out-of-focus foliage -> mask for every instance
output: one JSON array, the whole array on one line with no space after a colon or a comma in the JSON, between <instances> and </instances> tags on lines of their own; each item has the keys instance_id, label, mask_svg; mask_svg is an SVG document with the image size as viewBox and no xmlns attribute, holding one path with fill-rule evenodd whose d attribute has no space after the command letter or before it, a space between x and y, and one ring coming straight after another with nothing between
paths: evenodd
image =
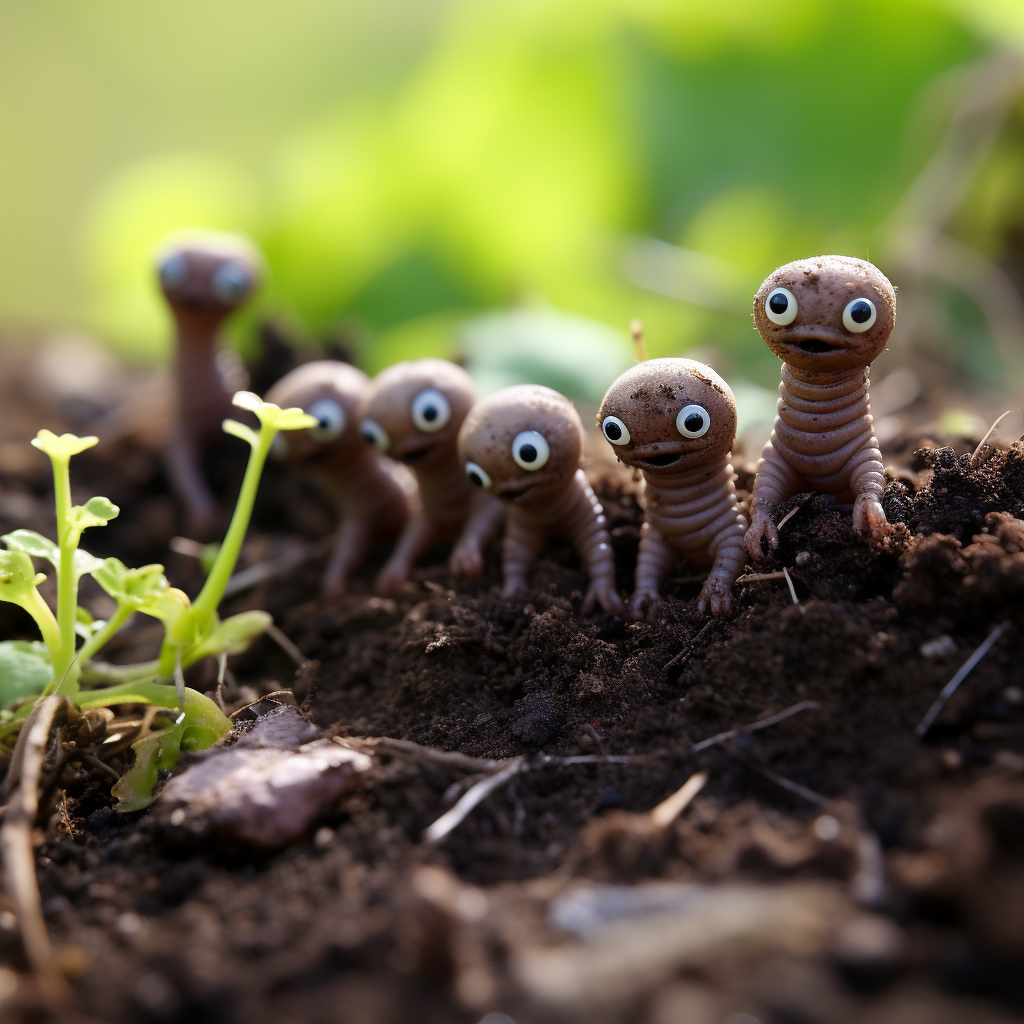
<instances>
[{"instance_id":1,"label":"out-of-focus foliage","mask_svg":"<svg viewBox=\"0 0 1024 1024\"><path fill-rule=\"evenodd\" d=\"M149 254L162 233L187 223L251 234L267 254L272 277L260 303L314 337L357 323L364 365L372 372L397 358L469 349L482 375L531 374L531 359L564 362L545 371L554 385L586 346L582 330L614 329L629 363L629 319L643 318L650 355L713 347L749 377L769 379L778 369L750 329L749 298L765 274L782 261L833 250L883 261L890 216L942 138L955 95L955 69L988 53L995 38L1024 40L1024 16L1016 0L850 0L838 5L809 0L461 0L392 0L380 6L285 0L140 5L122 0L6 1L0 30L15 59L0 74L10 156L0 163L0 275L11 286L0 297L2 315L79 317L125 349L147 356L162 352L169 332L150 279ZM969 241L997 258L1008 217L1024 224L1021 178L1024 144L1011 139L986 167L970 197ZM45 217L48 189L67 216L33 248L32 216ZM552 310L601 322L591 327L570 318L562 346ZM45 291L45 260L54 260L63 295ZM88 138L74 118L102 119L105 133ZM594 373L613 367L614 357L594 354ZM15 193L31 179L27 206ZM587 392L584 371L571 384Z\"/></svg>"}]
</instances>

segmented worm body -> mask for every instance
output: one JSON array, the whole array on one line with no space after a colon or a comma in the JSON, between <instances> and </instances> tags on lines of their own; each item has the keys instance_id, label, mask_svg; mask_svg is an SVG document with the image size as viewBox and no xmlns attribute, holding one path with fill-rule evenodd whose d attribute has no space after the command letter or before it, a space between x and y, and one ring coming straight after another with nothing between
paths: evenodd
<instances>
[{"instance_id":1,"label":"segmented worm body","mask_svg":"<svg viewBox=\"0 0 1024 1024\"><path fill-rule=\"evenodd\" d=\"M637 618L660 597L661 587L681 555L696 567L712 567L697 602L701 612L709 605L715 616L729 616L733 609L731 587L747 560L743 540L747 524L739 510L729 453L736 433L736 402L726 382L708 366L682 357L649 360L632 368L615 381L607 393L598 415L601 430L621 462L642 472L645 482L644 509L631 612Z\"/></svg>"},{"instance_id":2,"label":"segmented worm body","mask_svg":"<svg viewBox=\"0 0 1024 1024\"><path fill-rule=\"evenodd\" d=\"M415 475L418 486L418 502L391 556L376 579L378 593L394 595L400 593L416 562L433 545L442 541L454 542L448 566L454 574L469 577L479 575L483 567L483 550L489 539L498 533L504 514L502 503L489 494L476 491L466 477L456 449L459 430L475 399L475 389L469 375L457 365L438 359L424 359L393 365L376 377L360 404L360 428L366 441L378 451L406 464Z\"/></svg>"},{"instance_id":3,"label":"segmented worm body","mask_svg":"<svg viewBox=\"0 0 1024 1024\"><path fill-rule=\"evenodd\" d=\"M228 382L217 360L219 330L224 320L248 299L260 281L261 255L244 238L207 232L164 248L157 265L159 282L175 322L176 338L174 374L175 414L166 455L167 472L172 488L186 507L188 530L197 535L208 535L217 520L218 505L203 472L203 455L220 436L222 420L235 414L230 400L243 381Z\"/></svg>"},{"instance_id":4,"label":"segmented worm body","mask_svg":"<svg viewBox=\"0 0 1024 1024\"><path fill-rule=\"evenodd\" d=\"M323 575L322 590L327 598L337 598L348 592L351 577L377 541L391 541L400 533L409 516L410 498L395 477L394 465L365 443L360 431L357 413L359 403L369 386L369 378L355 367L339 362L323 360L305 364L290 372L271 388L265 399L283 407L300 407L318 420L317 426L279 436L283 456L293 463L307 467L321 488L328 494L341 516L337 543Z\"/></svg>"},{"instance_id":5,"label":"segmented worm body","mask_svg":"<svg viewBox=\"0 0 1024 1024\"><path fill-rule=\"evenodd\" d=\"M775 504L806 489L854 499L853 527L880 542L890 531L881 504L885 475L869 409L869 363L883 350L895 323L895 292L889 281L870 263L845 257L825 256L790 263L776 270L762 285L754 299L754 323L769 347L784 360L775 428L759 462L753 491L751 525L745 539L749 555L762 558L761 540L767 538L773 549L779 544L771 514Z\"/></svg>"},{"instance_id":6,"label":"segmented worm body","mask_svg":"<svg viewBox=\"0 0 1024 1024\"><path fill-rule=\"evenodd\" d=\"M626 608L615 587L613 553L603 510L579 465L583 437L582 424L571 402L553 390L535 385L523 385L502 389L476 405L466 419L459 436L459 452L469 480L505 501L508 509L506 531L503 543L504 594L510 597L525 589L535 560L552 538L562 538L574 545L591 579L582 606L586 614L598 603L606 612L622 615Z\"/></svg>"}]
</instances>

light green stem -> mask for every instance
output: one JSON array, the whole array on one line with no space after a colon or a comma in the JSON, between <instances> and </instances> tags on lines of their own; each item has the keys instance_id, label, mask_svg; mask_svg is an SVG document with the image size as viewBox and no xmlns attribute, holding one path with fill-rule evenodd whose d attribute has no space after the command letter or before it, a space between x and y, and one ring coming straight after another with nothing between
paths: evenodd
<instances>
[{"instance_id":1,"label":"light green stem","mask_svg":"<svg viewBox=\"0 0 1024 1024\"><path fill-rule=\"evenodd\" d=\"M77 692L77 672L71 669L75 650L75 618L77 603L77 589L74 570L74 556L78 541L69 528L68 515L71 505L69 470L69 460L51 457L54 483L57 535L59 552L57 613L56 620L60 635L59 651L53 662L54 678L60 691L72 694Z\"/></svg>"},{"instance_id":2,"label":"light green stem","mask_svg":"<svg viewBox=\"0 0 1024 1024\"><path fill-rule=\"evenodd\" d=\"M83 665L97 653L118 631L131 615L133 611L131 607L125 604L119 604L114 614L101 629L96 632L82 647L78 653L79 664Z\"/></svg>"},{"instance_id":3,"label":"light green stem","mask_svg":"<svg viewBox=\"0 0 1024 1024\"><path fill-rule=\"evenodd\" d=\"M261 425L257 444L252 448L242 485L229 528L202 590L186 613L182 615L165 641L160 654L160 676L171 677L176 663L176 652L194 641L197 636L202 638L208 635L212 627L216 611L228 582L233 574L249 524L262 472L271 446L278 431L274 426L265 423ZM183 664L188 664L188 658L183 658Z\"/></svg>"},{"instance_id":4,"label":"light green stem","mask_svg":"<svg viewBox=\"0 0 1024 1024\"><path fill-rule=\"evenodd\" d=\"M26 595L22 606L33 618L37 625L50 653L51 661L55 666L60 655L62 647L62 639L57 622L51 610L33 586ZM59 678L55 672L54 679L45 690L47 694L53 691L56 687L56 682Z\"/></svg>"}]
</instances>

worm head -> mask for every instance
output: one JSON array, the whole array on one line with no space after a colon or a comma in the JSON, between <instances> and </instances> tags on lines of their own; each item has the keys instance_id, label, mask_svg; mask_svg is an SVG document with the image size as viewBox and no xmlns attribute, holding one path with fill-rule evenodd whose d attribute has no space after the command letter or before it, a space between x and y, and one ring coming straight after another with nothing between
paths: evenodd
<instances>
[{"instance_id":1,"label":"worm head","mask_svg":"<svg viewBox=\"0 0 1024 1024\"><path fill-rule=\"evenodd\" d=\"M291 461L323 460L347 454L360 455L365 454L365 446L359 428L358 407L371 382L363 372L348 364L330 360L320 360L299 366L277 382L267 393L266 400L284 408L299 407L317 419L317 425L304 430L286 432L278 435L282 453Z\"/></svg>"},{"instance_id":2,"label":"worm head","mask_svg":"<svg viewBox=\"0 0 1024 1024\"><path fill-rule=\"evenodd\" d=\"M164 245L156 260L157 278L162 291L173 311L179 315L197 315L219 320L244 303L257 288L263 275L263 259L253 244L241 236L211 232L195 232L178 237Z\"/></svg>"},{"instance_id":3,"label":"worm head","mask_svg":"<svg viewBox=\"0 0 1024 1024\"><path fill-rule=\"evenodd\" d=\"M621 462L654 475L667 475L689 470L717 461L729 453L735 437L737 418L734 396L727 383L707 365L686 358L658 358L638 364L619 377L608 390L598 413L598 427Z\"/></svg>"},{"instance_id":4,"label":"worm head","mask_svg":"<svg viewBox=\"0 0 1024 1024\"><path fill-rule=\"evenodd\" d=\"M753 311L755 327L773 353L792 366L808 372L842 371L868 366L884 349L895 324L896 296L894 287L876 267L865 261L849 257L830 255L796 261L778 268L763 283L754 298Z\"/></svg>"},{"instance_id":5,"label":"worm head","mask_svg":"<svg viewBox=\"0 0 1024 1024\"><path fill-rule=\"evenodd\" d=\"M528 508L542 508L570 485L577 471L582 447L582 423L572 403L554 390L536 385L520 385L500 390L477 404L466 418L459 435L459 456L471 481L507 501Z\"/></svg>"},{"instance_id":6,"label":"worm head","mask_svg":"<svg viewBox=\"0 0 1024 1024\"><path fill-rule=\"evenodd\" d=\"M372 382L359 408L360 428L366 441L379 451L404 462L414 469L428 468L454 455L458 432L475 399L475 389L470 377L461 367L441 359L425 358L396 364L382 371Z\"/></svg>"}]
</instances>

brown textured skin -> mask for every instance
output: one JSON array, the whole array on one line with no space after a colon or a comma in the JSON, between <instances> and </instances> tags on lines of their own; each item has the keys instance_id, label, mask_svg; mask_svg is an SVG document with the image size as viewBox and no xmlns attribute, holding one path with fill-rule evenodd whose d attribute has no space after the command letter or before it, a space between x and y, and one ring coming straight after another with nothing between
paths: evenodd
<instances>
[{"instance_id":1,"label":"brown textured skin","mask_svg":"<svg viewBox=\"0 0 1024 1024\"><path fill-rule=\"evenodd\" d=\"M783 360L780 394L773 431L758 465L751 504L751 523L744 542L753 559L763 558L761 543L766 537L772 549L778 546L778 535L771 517L774 506L792 494L813 490L854 500L853 526L879 543L891 532L880 503L884 487L884 469L869 410L869 364L883 351L895 324L896 300L894 287L878 269L864 260L832 255L800 260L782 266L766 279L753 299L754 324L771 351ZM782 327L768 319L764 308L767 295L776 287L788 288L797 300L798 312L793 323ZM864 333L852 333L843 326L843 309L857 297L872 300L878 313L875 323ZM800 346L818 342L830 344L827 352L809 352Z\"/></svg>"},{"instance_id":2,"label":"brown textured skin","mask_svg":"<svg viewBox=\"0 0 1024 1024\"><path fill-rule=\"evenodd\" d=\"M631 439L625 444L609 443L620 462L642 471L645 482L645 508L630 613L635 618L642 617L648 606L660 600L660 588L681 555L696 566L712 565L698 599L699 612L710 606L713 616L726 617L733 613L731 586L747 561L742 539L748 523L738 511L733 470L729 460L737 423L735 399L726 382L707 365L684 358L660 358L640 363L619 377L608 390L598 414L599 428L607 416L615 416L625 424ZM677 414L688 405L700 405L710 414L711 424L706 434L698 438L686 438L676 427Z\"/></svg>"},{"instance_id":3,"label":"brown textured skin","mask_svg":"<svg viewBox=\"0 0 1024 1024\"><path fill-rule=\"evenodd\" d=\"M467 479L457 453L457 434L476 397L473 381L463 369L445 360L428 358L396 364L381 372L372 382L359 407L359 419L371 418L385 430L390 442L386 454L408 465L418 482L419 506L414 510L389 560L378 574L375 586L379 594L398 596L418 559L434 544L444 540L454 542L448 565L451 573L474 578L483 570L483 546L498 532L505 511L500 503L488 494L478 492ZM437 389L447 398L452 414L446 426L435 432L422 432L411 418L414 397L426 389Z\"/></svg>"},{"instance_id":4,"label":"brown textured skin","mask_svg":"<svg viewBox=\"0 0 1024 1024\"><path fill-rule=\"evenodd\" d=\"M504 595L510 597L526 588L530 568L550 537L564 537L578 550L591 581L583 603L583 613L589 613L598 602L607 613L623 615L626 608L615 587L613 555L603 510L579 465L583 436L582 423L572 403L554 390L536 385L519 385L498 391L476 405L466 419L459 436L459 453L462 464L473 462L489 473L492 493L507 503L508 513L503 548ZM547 464L536 470L523 470L512 457L512 442L519 433L533 429L543 435L551 449Z\"/></svg>"},{"instance_id":5,"label":"brown textured skin","mask_svg":"<svg viewBox=\"0 0 1024 1024\"><path fill-rule=\"evenodd\" d=\"M280 436L289 462L308 467L324 491L329 494L342 516L336 545L322 579L323 596L335 600L348 592L351 575L362 563L375 542L393 540L404 527L410 512L410 500L395 478L386 459L365 443L359 430L358 405L370 384L369 378L352 365L326 360L307 363L288 373L269 390L265 399L284 408L298 407L308 412L321 399L336 402L344 414L344 427L338 437L324 441L314 439L308 431L293 431Z\"/></svg>"},{"instance_id":6,"label":"brown textured skin","mask_svg":"<svg viewBox=\"0 0 1024 1024\"><path fill-rule=\"evenodd\" d=\"M194 535L207 536L217 521L218 505L202 472L202 454L205 447L221 436L221 422L234 414L231 389L226 385L216 364L217 334L224 320L250 297L261 279L262 258L252 245L241 237L210 232L169 245L160 252L157 262L158 279L176 326L176 346L174 377L176 408L171 437L165 456L170 485L186 508L186 528ZM227 263L236 264L249 283L242 293L230 301L224 301L214 293L214 274ZM168 281L163 270L173 258L186 270L181 280Z\"/></svg>"}]
</instances>

